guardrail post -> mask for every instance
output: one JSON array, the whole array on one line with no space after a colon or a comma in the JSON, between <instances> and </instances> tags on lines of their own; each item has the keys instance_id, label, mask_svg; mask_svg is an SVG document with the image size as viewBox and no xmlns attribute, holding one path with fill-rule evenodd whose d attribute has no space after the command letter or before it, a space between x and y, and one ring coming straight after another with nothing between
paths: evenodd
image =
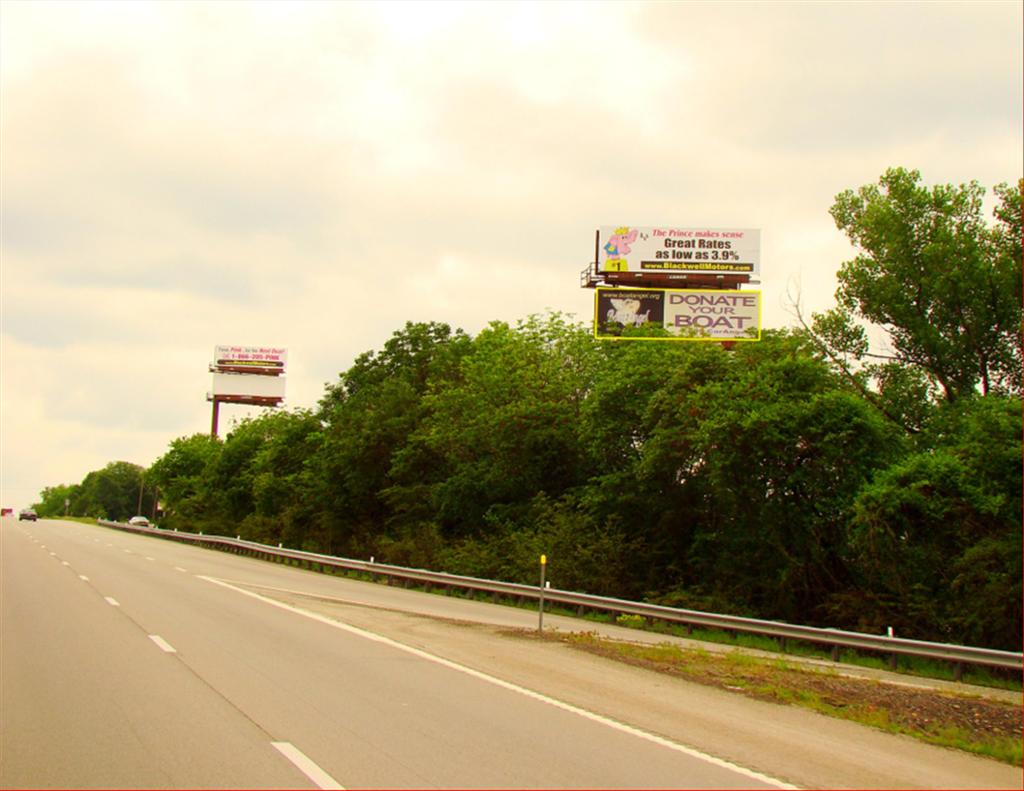
<instances>
[{"instance_id":1,"label":"guardrail post","mask_svg":"<svg viewBox=\"0 0 1024 791\"><path fill-rule=\"evenodd\" d=\"M955 662L954 665L954 680L958 682L962 681L962 679L964 668L964 664L961 662Z\"/></svg>"}]
</instances>

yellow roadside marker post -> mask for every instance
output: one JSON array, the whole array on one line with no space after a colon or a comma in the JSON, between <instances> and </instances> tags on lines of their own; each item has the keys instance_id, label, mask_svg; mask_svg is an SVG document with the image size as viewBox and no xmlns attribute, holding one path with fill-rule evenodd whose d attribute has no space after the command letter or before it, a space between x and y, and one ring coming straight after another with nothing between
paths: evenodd
<instances>
[{"instance_id":1,"label":"yellow roadside marker post","mask_svg":"<svg viewBox=\"0 0 1024 791\"><path fill-rule=\"evenodd\" d=\"M543 629L543 624L544 606L545 576L547 560L546 555L542 554L540 557L540 586L539 609L539 614L538 633L542 633Z\"/></svg>"}]
</instances>

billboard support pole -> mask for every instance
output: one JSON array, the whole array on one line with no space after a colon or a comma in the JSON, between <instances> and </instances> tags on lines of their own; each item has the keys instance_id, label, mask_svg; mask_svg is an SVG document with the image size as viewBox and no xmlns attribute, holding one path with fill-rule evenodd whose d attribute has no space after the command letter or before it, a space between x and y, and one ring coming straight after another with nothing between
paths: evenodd
<instances>
[{"instance_id":1,"label":"billboard support pole","mask_svg":"<svg viewBox=\"0 0 1024 791\"><path fill-rule=\"evenodd\" d=\"M218 423L220 399L215 395L212 400L212 415L211 436L213 439L217 439L218 433Z\"/></svg>"}]
</instances>

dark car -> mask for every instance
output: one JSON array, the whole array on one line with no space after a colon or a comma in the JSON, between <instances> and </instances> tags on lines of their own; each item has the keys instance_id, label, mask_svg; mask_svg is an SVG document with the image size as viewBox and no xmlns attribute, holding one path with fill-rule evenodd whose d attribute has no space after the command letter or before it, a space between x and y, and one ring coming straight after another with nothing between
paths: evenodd
<instances>
[{"instance_id":1,"label":"dark car","mask_svg":"<svg viewBox=\"0 0 1024 791\"><path fill-rule=\"evenodd\" d=\"M37 514L32 508L27 508L23 509L19 512L19 521L23 520L27 520L36 521L38 518Z\"/></svg>"}]
</instances>

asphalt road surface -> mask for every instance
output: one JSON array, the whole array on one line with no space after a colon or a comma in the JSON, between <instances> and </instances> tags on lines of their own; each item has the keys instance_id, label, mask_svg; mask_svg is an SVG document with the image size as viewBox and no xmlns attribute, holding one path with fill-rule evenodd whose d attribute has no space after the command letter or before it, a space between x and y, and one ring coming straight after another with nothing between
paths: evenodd
<instances>
[{"instance_id":1,"label":"asphalt road surface","mask_svg":"<svg viewBox=\"0 0 1024 791\"><path fill-rule=\"evenodd\" d=\"M0 788L343 788L549 788L1020 787L1020 770L819 717L620 667L549 644L513 639L410 614L435 605L439 597L335 578L90 525L44 520L33 524L4 519L0 525ZM454 600L451 605L483 608L515 621L528 613Z\"/></svg>"}]
</instances>

